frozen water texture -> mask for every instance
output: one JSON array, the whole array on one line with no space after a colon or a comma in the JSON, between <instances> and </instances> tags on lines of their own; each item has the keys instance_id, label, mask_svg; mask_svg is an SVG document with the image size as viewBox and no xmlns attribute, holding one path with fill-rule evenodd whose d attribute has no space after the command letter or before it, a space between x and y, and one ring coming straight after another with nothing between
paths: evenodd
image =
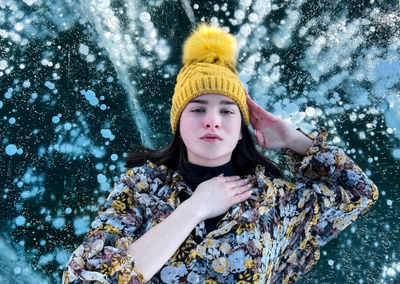
<instances>
[{"instance_id":1,"label":"frozen water texture","mask_svg":"<svg viewBox=\"0 0 400 284\"><path fill-rule=\"evenodd\" d=\"M279 31L275 33L272 37L272 40L275 45L279 48L284 49L284 48L288 48L292 42L292 35L301 17L300 13L298 11L294 10L289 10L285 12L287 12L287 16L283 22L279 27Z\"/></svg>"},{"instance_id":2,"label":"frozen water texture","mask_svg":"<svg viewBox=\"0 0 400 284\"><path fill-rule=\"evenodd\" d=\"M388 108L384 113L385 115L386 123L388 128L395 129L394 134L396 137L400 139L400 95L398 94L395 94L387 96Z\"/></svg>"},{"instance_id":3,"label":"frozen water texture","mask_svg":"<svg viewBox=\"0 0 400 284\"><path fill-rule=\"evenodd\" d=\"M107 139L111 140L111 141L115 139L115 137L112 133L111 130L107 129L102 129L101 132L102 137Z\"/></svg>"},{"instance_id":4,"label":"frozen water texture","mask_svg":"<svg viewBox=\"0 0 400 284\"><path fill-rule=\"evenodd\" d=\"M54 260L54 255L49 253L49 254L42 255L39 259L39 264L41 265L45 265Z\"/></svg>"},{"instance_id":5,"label":"frozen water texture","mask_svg":"<svg viewBox=\"0 0 400 284\"><path fill-rule=\"evenodd\" d=\"M5 70L8 66L8 62L6 60L2 59L1 61L0 59L0 70Z\"/></svg>"},{"instance_id":6,"label":"frozen water texture","mask_svg":"<svg viewBox=\"0 0 400 284\"><path fill-rule=\"evenodd\" d=\"M18 31L22 31L24 27L23 23L16 23L14 27L15 30Z\"/></svg>"},{"instance_id":7,"label":"frozen water texture","mask_svg":"<svg viewBox=\"0 0 400 284\"><path fill-rule=\"evenodd\" d=\"M87 100L88 100L90 105L95 106L99 104L99 101L95 94L92 90L89 90L85 92L83 90L82 92Z\"/></svg>"},{"instance_id":8,"label":"frozen water texture","mask_svg":"<svg viewBox=\"0 0 400 284\"><path fill-rule=\"evenodd\" d=\"M7 155L12 156L16 154L18 149L17 149L16 145L12 144L10 144L6 146L5 150Z\"/></svg>"},{"instance_id":9,"label":"frozen water texture","mask_svg":"<svg viewBox=\"0 0 400 284\"><path fill-rule=\"evenodd\" d=\"M69 131L69 135L59 135L57 140L54 144L49 146L47 150L50 154L53 150L54 151L65 154L67 154L72 158L77 157L81 157L90 154L97 158L105 157L104 156L106 152L103 146L98 146L94 145L91 139L85 134L88 130L87 122L80 116L78 116L77 121L80 124L73 127L71 124L58 125L55 130L56 133L64 129L65 130ZM39 154L42 155L45 153L45 150ZM60 117L60 113L59 115L54 117Z\"/></svg>"},{"instance_id":10,"label":"frozen water texture","mask_svg":"<svg viewBox=\"0 0 400 284\"><path fill-rule=\"evenodd\" d=\"M297 104L293 103L289 103L286 107L285 109L288 114L294 114L298 112L299 110L299 106L298 108Z\"/></svg>"},{"instance_id":11,"label":"frozen water texture","mask_svg":"<svg viewBox=\"0 0 400 284\"><path fill-rule=\"evenodd\" d=\"M235 18L239 20L243 20L245 17L245 12L243 10L239 9L237 10L236 10L234 14Z\"/></svg>"},{"instance_id":12,"label":"frozen water texture","mask_svg":"<svg viewBox=\"0 0 400 284\"><path fill-rule=\"evenodd\" d=\"M400 148L396 148L398 149L394 149L392 153L394 158L398 160L400 160Z\"/></svg>"},{"instance_id":13,"label":"frozen water texture","mask_svg":"<svg viewBox=\"0 0 400 284\"><path fill-rule=\"evenodd\" d=\"M31 84L29 80L25 80L27 81L24 81L23 86L24 88L28 88L32 85Z\"/></svg>"},{"instance_id":14,"label":"frozen water texture","mask_svg":"<svg viewBox=\"0 0 400 284\"><path fill-rule=\"evenodd\" d=\"M149 22L151 19L151 15L147 12L142 12L139 17L142 22L145 23Z\"/></svg>"},{"instance_id":15,"label":"frozen water texture","mask_svg":"<svg viewBox=\"0 0 400 284\"><path fill-rule=\"evenodd\" d=\"M388 268L387 273L388 276L393 277L396 275L396 271L392 268Z\"/></svg>"},{"instance_id":16,"label":"frozen water texture","mask_svg":"<svg viewBox=\"0 0 400 284\"><path fill-rule=\"evenodd\" d=\"M387 281L387 278L392 278L392 279L397 277L398 273L400 273L400 262L394 262L389 266L385 265L384 267L383 265L382 277L380 283L383 283Z\"/></svg>"},{"instance_id":17,"label":"frozen water texture","mask_svg":"<svg viewBox=\"0 0 400 284\"><path fill-rule=\"evenodd\" d=\"M316 112L314 108L312 107L308 107L307 106L306 111L307 116L311 117L315 116Z\"/></svg>"},{"instance_id":18,"label":"frozen water texture","mask_svg":"<svg viewBox=\"0 0 400 284\"><path fill-rule=\"evenodd\" d=\"M53 227L57 229L62 229L60 228L64 227L65 223L65 219L61 217L58 217L54 219L52 223Z\"/></svg>"},{"instance_id":19,"label":"frozen water texture","mask_svg":"<svg viewBox=\"0 0 400 284\"><path fill-rule=\"evenodd\" d=\"M344 68L348 67L351 61L351 56L363 42L363 38L360 34L360 22L356 20L350 23L346 24L345 20L340 19L331 24L326 34L319 35L317 38L313 38L310 42L312 45L307 49L304 60L302 62L305 69L309 71L312 77L315 81L319 81L320 77L330 71L337 66ZM336 40L340 37L340 41Z\"/></svg>"},{"instance_id":20,"label":"frozen water texture","mask_svg":"<svg viewBox=\"0 0 400 284\"><path fill-rule=\"evenodd\" d=\"M68 131L69 130L72 128L72 124L68 122L66 123L65 123L63 127L64 127L64 129Z\"/></svg>"},{"instance_id":21,"label":"frozen water texture","mask_svg":"<svg viewBox=\"0 0 400 284\"><path fill-rule=\"evenodd\" d=\"M55 84L51 82L47 81L45 82L45 86L51 90L54 90L55 88Z\"/></svg>"},{"instance_id":22,"label":"frozen water texture","mask_svg":"<svg viewBox=\"0 0 400 284\"><path fill-rule=\"evenodd\" d=\"M29 6L31 6L37 2L39 1L37 0L23 0L23 2L24 2Z\"/></svg>"},{"instance_id":23,"label":"frozen water texture","mask_svg":"<svg viewBox=\"0 0 400 284\"><path fill-rule=\"evenodd\" d=\"M58 116L53 116L52 118L52 122L56 124L57 123L61 120L60 119Z\"/></svg>"},{"instance_id":24,"label":"frozen water texture","mask_svg":"<svg viewBox=\"0 0 400 284\"><path fill-rule=\"evenodd\" d=\"M11 279L15 282L4 282L7 283L36 283L47 284L51 282L38 274L37 271L34 271L29 263L27 263L23 254L24 248L18 245L14 244L11 246L5 239L0 238L0 264L2 268L0 278L4 276L6 281Z\"/></svg>"},{"instance_id":25,"label":"frozen water texture","mask_svg":"<svg viewBox=\"0 0 400 284\"><path fill-rule=\"evenodd\" d=\"M76 218L75 219L73 223L74 227L74 231L76 235L82 235L88 232L89 230L89 225L90 221L89 216L85 216Z\"/></svg>"},{"instance_id":26,"label":"frozen water texture","mask_svg":"<svg viewBox=\"0 0 400 284\"><path fill-rule=\"evenodd\" d=\"M17 226L21 226L25 224L26 218L23 216L19 216L15 218L15 222Z\"/></svg>"},{"instance_id":27,"label":"frozen water texture","mask_svg":"<svg viewBox=\"0 0 400 284\"><path fill-rule=\"evenodd\" d=\"M182 6L185 11L188 18L191 22L193 25L195 22L195 18L193 10L191 7L190 0L181 0L181 2ZM194 9L198 9L198 4L195 4L194 7Z\"/></svg>"},{"instance_id":28,"label":"frozen water texture","mask_svg":"<svg viewBox=\"0 0 400 284\"><path fill-rule=\"evenodd\" d=\"M239 3L241 6L248 7L252 4L252 0L240 0Z\"/></svg>"},{"instance_id":29,"label":"frozen water texture","mask_svg":"<svg viewBox=\"0 0 400 284\"><path fill-rule=\"evenodd\" d=\"M85 11L95 27L98 34L101 37L103 46L107 50L119 78L128 95L128 104L130 108L138 130L139 130L143 144L151 148L153 144L151 140L150 128L148 124L148 119L144 113L138 100L138 92L131 83L129 69L140 65L144 68L152 68L157 65L156 60L147 56L145 57L140 54L138 46L145 50L146 53L154 51L158 41L157 37L157 33L151 20L150 14L144 11L139 17L141 16L142 23L148 28L144 33L137 28L136 21L138 20L137 11L140 10L137 2L132 2L127 5L127 10L126 15L132 24L128 26L128 29L124 29L120 15L113 10L109 5L109 1L102 1L104 4L93 1L81 1L82 10ZM136 33L143 37L138 41L136 37L131 37ZM149 37L153 39L145 39Z\"/></svg>"},{"instance_id":30,"label":"frozen water texture","mask_svg":"<svg viewBox=\"0 0 400 284\"><path fill-rule=\"evenodd\" d=\"M79 53L81 53L83 55L88 55L89 53L89 47L86 45L81 43L80 45L79 43Z\"/></svg>"},{"instance_id":31,"label":"frozen water texture","mask_svg":"<svg viewBox=\"0 0 400 284\"><path fill-rule=\"evenodd\" d=\"M97 180L100 184L105 183L107 179L105 175L101 174L98 174L97 176Z\"/></svg>"}]
</instances>

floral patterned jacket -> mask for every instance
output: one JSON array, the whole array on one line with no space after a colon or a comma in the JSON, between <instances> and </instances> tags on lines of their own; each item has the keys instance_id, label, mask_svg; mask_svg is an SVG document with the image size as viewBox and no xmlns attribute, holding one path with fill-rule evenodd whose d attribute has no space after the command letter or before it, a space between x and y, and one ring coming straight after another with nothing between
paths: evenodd
<instances>
[{"instance_id":1,"label":"floral patterned jacket","mask_svg":"<svg viewBox=\"0 0 400 284\"><path fill-rule=\"evenodd\" d=\"M231 207L219 223L216 229L207 234L203 222L199 222L194 231L196 235L189 235L176 252L152 278L149 283L293 283L303 274L310 270L319 258L319 248L333 238L372 206L378 198L378 191L376 187L361 170L340 148L325 144L327 132L322 129L305 156L299 156L286 149L288 164L297 181L293 183L282 179L266 177L263 167L258 166L251 178L253 194L249 199ZM180 204L178 193L182 191L193 194L192 190L186 186L179 172L170 170L163 166L156 166L148 161L145 165L131 169L123 174L100 211L83 243L74 251L63 273L63 283L141 283L144 279L134 259L126 253L126 248L152 227L166 219Z\"/></svg>"}]
</instances>

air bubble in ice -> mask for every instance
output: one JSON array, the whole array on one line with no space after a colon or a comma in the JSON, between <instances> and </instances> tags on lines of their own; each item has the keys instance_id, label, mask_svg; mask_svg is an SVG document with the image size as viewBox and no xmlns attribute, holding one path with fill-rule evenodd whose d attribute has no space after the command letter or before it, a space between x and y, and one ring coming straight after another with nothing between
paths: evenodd
<instances>
[{"instance_id":1,"label":"air bubble in ice","mask_svg":"<svg viewBox=\"0 0 400 284\"><path fill-rule=\"evenodd\" d=\"M245 14L243 10L238 9L238 10L235 11L234 15L236 19L243 20L245 18Z\"/></svg>"},{"instance_id":2,"label":"air bubble in ice","mask_svg":"<svg viewBox=\"0 0 400 284\"><path fill-rule=\"evenodd\" d=\"M21 226L24 225L26 220L24 216L19 216L15 218L15 222L17 226Z\"/></svg>"},{"instance_id":3,"label":"air bubble in ice","mask_svg":"<svg viewBox=\"0 0 400 284\"><path fill-rule=\"evenodd\" d=\"M144 23L146 23L150 21L151 17L151 15L147 12L142 12L139 17L140 20Z\"/></svg>"},{"instance_id":4,"label":"air bubble in ice","mask_svg":"<svg viewBox=\"0 0 400 284\"><path fill-rule=\"evenodd\" d=\"M83 55L88 55L89 53L89 47L86 45L81 43L80 45L79 43L79 53L81 53Z\"/></svg>"},{"instance_id":5,"label":"air bubble in ice","mask_svg":"<svg viewBox=\"0 0 400 284\"><path fill-rule=\"evenodd\" d=\"M289 114L294 114L298 112L299 110L299 106L298 108L297 104L293 103L290 103L286 106L285 111Z\"/></svg>"},{"instance_id":6,"label":"air bubble in ice","mask_svg":"<svg viewBox=\"0 0 400 284\"><path fill-rule=\"evenodd\" d=\"M6 60L2 59L1 61L0 59L0 70L5 70L8 66L8 62Z\"/></svg>"},{"instance_id":7,"label":"air bubble in ice","mask_svg":"<svg viewBox=\"0 0 400 284\"><path fill-rule=\"evenodd\" d=\"M106 182L106 176L102 174L98 174L97 177L97 181L101 184Z\"/></svg>"},{"instance_id":8,"label":"air bubble in ice","mask_svg":"<svg viewBox=\"0 0 400 284\"><path fill-rule=\"evenodd\" d=\"M12 144L8 144L10 145L7 145L5 151L6 149L6 154L10 156L12 156L17 153L17 149L16 145Z\"/></svg>"},{"instance_id":9,"label":"air bubble in ice","mask_svg":"<svg viewBox=\"0 0 400 284\"><path fill-rule=\"evenodd\" d=\"M312 107L307 107L305 111L307 116L312 117L315 115L315 109Z\"/></svg>"}]
</instances>

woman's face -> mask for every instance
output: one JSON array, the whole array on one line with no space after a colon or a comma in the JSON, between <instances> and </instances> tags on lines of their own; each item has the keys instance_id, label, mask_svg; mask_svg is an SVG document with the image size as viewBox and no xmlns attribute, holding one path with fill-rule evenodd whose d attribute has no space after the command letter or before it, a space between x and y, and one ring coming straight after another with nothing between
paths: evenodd
<instances>
[{"instance_id":1,"label":"woman's face","mask_svg":"<svg viewBox=\"0 0 400 284\"><path fill-rule=\"evenodd\" d=\"M218 94L206 94L197 97L190 101L186 106L181 115L180 124L180 134L187 149L188 158L189 162L199 165L212 167L222 165L230 161L233 151L241 137L241 115L240 110L235 101L226 96Z\"/></svg>"}]
</instances>

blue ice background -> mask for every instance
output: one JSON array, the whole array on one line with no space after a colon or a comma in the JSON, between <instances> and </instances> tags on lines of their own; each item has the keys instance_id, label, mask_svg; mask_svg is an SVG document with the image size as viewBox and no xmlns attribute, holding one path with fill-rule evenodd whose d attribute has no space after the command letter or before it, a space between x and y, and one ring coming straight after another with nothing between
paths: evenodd
<instances>
[{"instance_id":1,"label":"blue ice background","mask_svg":"<svg viewBox=\"0 0 400 284\"><path fill-rule=\"evenodd\" d=\"M237 37L240 49L238 66L239 76L253 98L265 108L309 132L322 125L329 130L331 143L341 146L379 186L382 195L373 209L321 250L321 259L314 269L298 282L303 283L395 283L399 281L399 217L400 103L400 28L399 5L396 1L303 1L240 0L236 1L137 1L83 0L79 1L3 0L0 4L0 111L1 115L0 220L2 231L0 238L0 283L58 283L64 266L74 248L81 242L93 219L124 167L124 160L131 144L137 143L152 147L166 146L171 136L169 125L169 106L175 77L180 67L181 44L194 24L204 20L223 26Z\"/></svg>"}]
</instances>

